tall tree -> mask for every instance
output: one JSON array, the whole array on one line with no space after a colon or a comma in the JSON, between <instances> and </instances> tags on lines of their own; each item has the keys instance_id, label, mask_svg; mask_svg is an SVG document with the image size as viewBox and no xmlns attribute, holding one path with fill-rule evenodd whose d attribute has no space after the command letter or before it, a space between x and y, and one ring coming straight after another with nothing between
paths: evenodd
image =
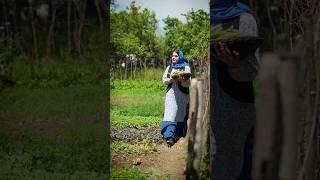
<instances>
[{"instance_id":1,"label":"tall tree","mask_svg":"<svg viewBox=\"0 0 320 180\"><path fill-rule=\"evenodd\" d=\"M170 55L173 48L178 48L182 49L185 53L187 59L197 58L202 59L208 59L209 35L209 14L202 10L193 11L193 10L183 15L186 17L187 21L186 23L182 23L178 18L172 18L168 17L164 19L166 33L165 42L166 49L166 53Z\"/></svg>"},{"instance_id":2,"label":"tall tree","mask_svg":"<svg viewBox=\"0 0 320 180\"><path fill-rule=\"evenodd\" d=\"M133 2L127 9L127 11L117 12L111 12L111 44L113 49L111 54L116 58L124 58L128 54L133 54L140 59L155 57L156 43L156 33L155 35L157 21L154 13L147 9L142 9Z\"/></svg>"}]
</instances>

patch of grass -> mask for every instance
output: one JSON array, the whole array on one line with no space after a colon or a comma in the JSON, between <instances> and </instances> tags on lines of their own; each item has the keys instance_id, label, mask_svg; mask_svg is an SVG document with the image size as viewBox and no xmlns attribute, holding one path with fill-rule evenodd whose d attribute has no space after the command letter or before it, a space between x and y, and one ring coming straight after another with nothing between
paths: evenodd
<instances>
[{"instance_id":1,"label":"patch of grass","mask_svg":"<svg viewBox=\"0 0 320 180\"><path fill-rule=\"evenodd\" d=\"M113 180L119 179L123 179L138 180L142 180L146 179L144 173L139 170L135 168L126 168L124 169L111 169L111 179L115 179Z\"/></svg>"},{"instance_id":2,"label":"patch of grass","mask_svg":"<svg viewBox=\"0 0 320 180\"><path fill-rule=\"evenodd\" d=\"M127 80L133 81L132 80L150 81L160 81L163 75L164 71L164 69L160 68L152 69L154 68L147 68L146 70L144 69L138 70L135 75L133 73L131 77L131 71L128 71L127 74ZM112 78L115 79L123 79L125 78L124 74L124 70L122 69L121 75L119 70L115 71L117 72L113 71L113 72L111 75Z\"/></svg>"},{"instance_id":3,"label":"patch of grass","mask_svg":"<svg viewBox=\"0 0 320 180\"><path fill-rule=\"evenodd\" d=\"M105 129L97 126L86 124L86 125L75 130L70 130L60 135L54 139L50 138L20 137L12 137L4 135L0 135L0 178L8 175L13 176L12 171L19 171L30 175L37 171L43 172L44 175L51 173L52 174L71 174L76 173L93 174L98 177L105 177L107 171L108 163L106 159L107 155L108 143L106 139L107 134ZM18 172L17 177L22 176Z\"/></svg>"},{"instance_id":4,"label":"patch of grass","mask_svg":"<svg viewBox=\"0 0 320 180\"><path fill-rule=\"evenodd\" d=\"M163 180L170 180L170 176L167 174L163 174L166 172L158 172L160 171L154 168L150 168L150 170L149 168L147 173L146 171L146 178L148 179Z\"/></svg>"},{"instance_id":5,"label":"patch of grass","mask_svg":"<svg viewBox=\"0 0 320 180\"><path fill-rule=\"evenodd\" d=\"M145 140L141 141L143 142L136 143L132 143L114 142L111 145L111 149L112 153L119 153L119 152L123 153L140 155L141 154L148 154L156 152L160 151L159 150L159 148L156 143L153 143L149 141Z\"/></svg>"},{"instance_id":6,"label":"patch of grass","mask_svg":"<svg viewBox=\"0 0 320 180\"><path fill-rule=\"evenodd\" d=\"M82 119L85 120L90 120L106 118L106 109L108 104L107 99L107 88L103 85L88 85L84 86L66 87L48 89L29 89L24 87L12 88L7 88L0 93L0 120L21 121L48 120L52 120L52 122L59 121L70 121Z\"/></svg>"},{"instance_id":7,"label":"patch of grass","mask_svg":"<svg viewBox=\"0 0 320 180\"><path fill-rule=\"evenodd\" d=\"M47 179L51 180L55 180L59 179L64 180L86 180L90 179L95 180L104 180L108 179L109 176L105 174L101 174L92 172L83 172L63 173L52 173L40 170L35 170L31 172L27 171L24 169L16 169L12 170L11 168L11 170L1 174L1 179L13 179L34 180L47 180Z\"/></svg>"},{"instance_id":8,"label":"patch of grass","mask_svg":"<svg viewBox=\"0 0 320 180\"><path fill-rule=\"evenodd\" d=\"M113 81L113 88L111 92L111 102L115 102L111 106L111 126L121 128L130 127L135 128L154 127L158 127L161 123L163 115L164 107L164 100L165 94L161 88L164 87L161 82L149 81Z\"/></svg>"},{"instance_id":9,"label":"patch of grass","mask_svg":"<svg viewBox=\"0 0 320 180\"><path fill-rule=\"evenodd\" d=\"M156 81L154 80L149 81L137 80L122 80L124 81L116 80L112 81L110 87L112 88L110 89L116 90L135 89L142 89L148 92L162 91L166 89L166 86L163 84L161 79L160 79Z\"/></svg>"},{"instance_id":10,"label":"patch of grass","mask_svg":"<svg viewBox=\"0 0 320 180\"><path fill-rule=\"evenodd\" d=\"M0 127L0 177L7 177L7 179L25 179L23 177L27 177L31 179L106 179L108 166L109 143L107 127L108 127L108 118L107 111L108 107L107 96L107 88L103 85L84 85L80 86L55 88L46 89L42 88L31 89L24 87L8 88L0 92L0 124L11 125L6 127ZM49 124L46 130L59 129L55 133L44 136L34 133L40 129L43 124ZM12 134L10 129L5 128L10 128L21 129L18 133ZM58 124L63 124L60 126L55 126Z\"/></svg>"},{"instance_id":11,"label":"patch of grass","mask_svg":"<svg viewBox=\"0 0 320 180\"><path fill-rule=\"evenodd\" d=\"M113 113L110 115L134 116L138 116L151 117L149 116L158 117L162 117L164 110L164 102L162 101L157 101L155 100L154 102L143 104L129 104L126 106L112 106L111 110L112 110ZM146 97L146 101L148 101L147 99Z\"/></svg>"},{"instance_id":12,"label":"patch of grass","mask_svg":"<svg viewBox=\"0 0 320 180\"><path fill-rule=\"evenodd\" d=\"M13 79L17 84L18 86L22 86L30 88L46 88L65 87L78 85L97 84L102 84L107 82L107 67L105 62L99 60L95 57L90 57L89 55L84 57L75 59L71 57L57 57L51 61L44 64L31 66L31 65L25 62L29 61L21 57L16 58L11 65L13 72Z\"/></svg>"},{"instance_id":13,"label":"patch of grass","mask_svg":"<svg viewBox=\"0 0 320 180\"><path fill-rule=\"evenodd\" d=\"M123 128L135 128L154 127L159 127L159 126L161 123L162 119L161 117L147 116L132 116L120 115L111 113L111 125L112 127Z\"/></svg>"}]
</instances>

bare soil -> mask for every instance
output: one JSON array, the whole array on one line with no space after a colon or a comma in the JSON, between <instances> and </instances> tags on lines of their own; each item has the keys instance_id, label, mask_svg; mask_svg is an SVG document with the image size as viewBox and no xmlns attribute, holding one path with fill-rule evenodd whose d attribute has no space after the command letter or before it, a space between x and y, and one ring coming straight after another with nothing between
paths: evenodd
<instances>
[{"instance_id":1,"label":"bare soil","mask_svg":"<svg viewBox=\"0 0 320 180\"><path fill-rule=\"evenodd\" d=\"M158 146L160 150L158 153L153 153L145 155L122 154L118 153L119 154L113 154L111 160L111 167L116 169L121 168L128 167L132 166L131 161L139 159L142 163L136 166L145 173L148 180L148 175L155 174L164 179L180 180L184 180L185 178L184 172L186 164L187 152L187 146L186 139L182 138L172 147L168 148L165 143Z\"/></svg>"}]
</instances>

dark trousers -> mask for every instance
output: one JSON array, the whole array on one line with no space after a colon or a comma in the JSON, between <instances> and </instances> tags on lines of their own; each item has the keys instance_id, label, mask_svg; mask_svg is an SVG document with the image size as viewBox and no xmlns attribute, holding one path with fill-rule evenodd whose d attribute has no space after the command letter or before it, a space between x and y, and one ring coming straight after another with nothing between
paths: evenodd
<instances>
[{"instance_id":1,"label":"dark trousers","mask_svg":"<svg viewBox=\"0 0 320 180\"><path fill-rule=\"evenodd\" d=\"M244 150L244 160L242 170L239 178L237 179L240 180L252 180L251 174L252 166L253 156L254 138L254 129L252 128L246 139Z\"/></svg>"}]
</instances>

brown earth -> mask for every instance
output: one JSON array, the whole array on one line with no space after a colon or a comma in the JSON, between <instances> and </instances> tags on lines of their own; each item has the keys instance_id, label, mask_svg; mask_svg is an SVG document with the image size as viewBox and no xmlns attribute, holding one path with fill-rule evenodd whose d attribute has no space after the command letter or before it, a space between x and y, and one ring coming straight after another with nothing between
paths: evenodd
<instances>
[{"instance_id":1,"label":"brown earth","mask_svg":"<svg viewBox=\"0 0 320 180\"><path fill-rule=\"evenodd\" d=\"M184 170L185 170L187 154L187 146L186 139L181 138L173 147L169 148L164 144L159 145L158 148L160 149L159 152L145 155L121 154L119 153L113 154L111 160L111 167L116 169L121 168L128 167L132 166L131 161L139 159L141 164L137 165L137 169L138 168L145 173L147 179L154 179L154 177L160 178L160 179L181 180L185 179Z\"/></svg>"}]
</instances>

